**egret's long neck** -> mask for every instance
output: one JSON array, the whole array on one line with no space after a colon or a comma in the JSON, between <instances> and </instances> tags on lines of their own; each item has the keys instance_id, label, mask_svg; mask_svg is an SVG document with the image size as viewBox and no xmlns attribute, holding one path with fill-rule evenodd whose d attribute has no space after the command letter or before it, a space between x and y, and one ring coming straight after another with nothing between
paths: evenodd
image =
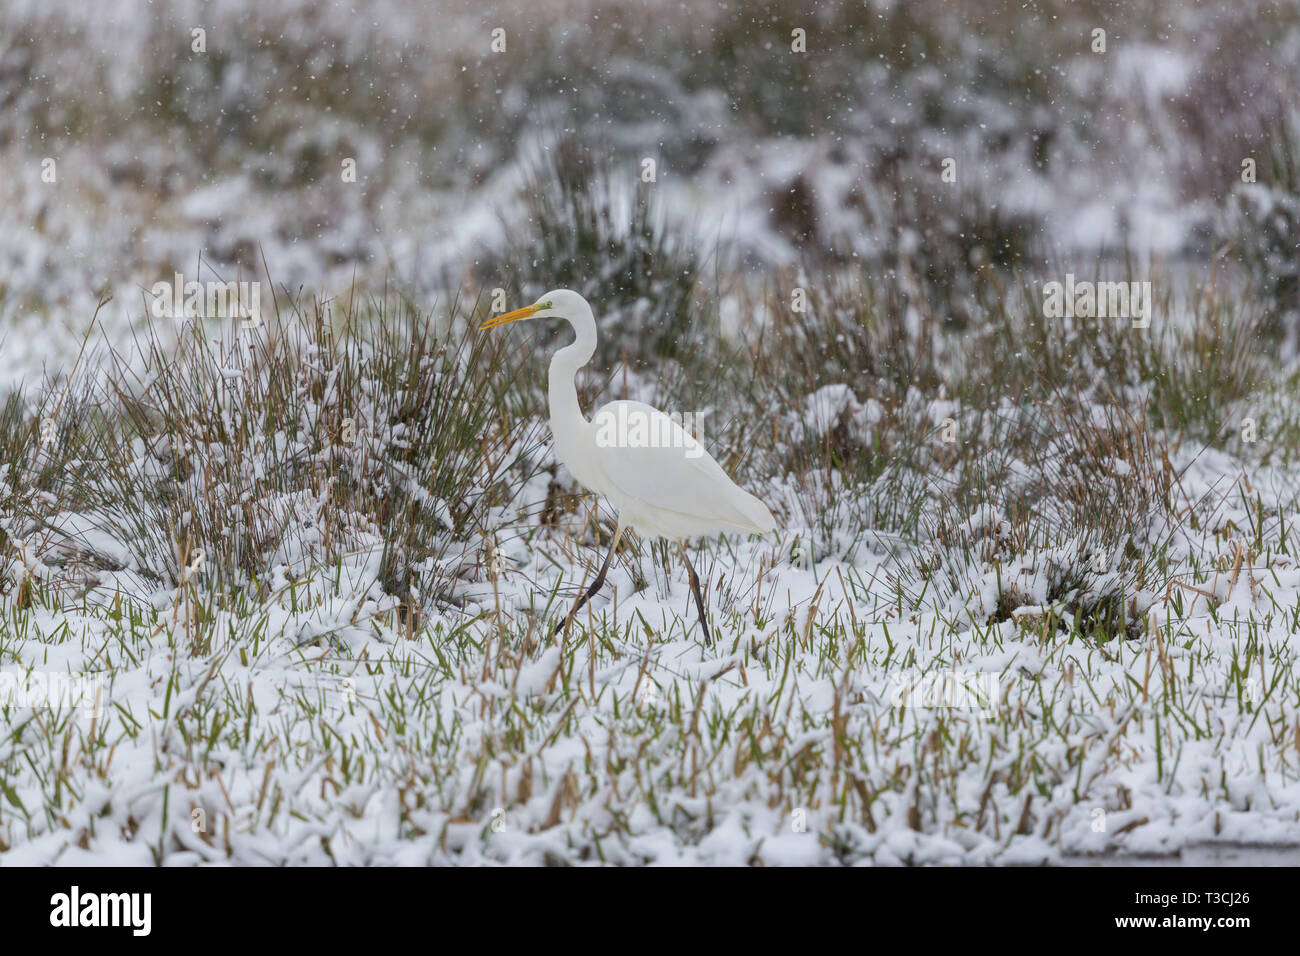
<instances>
[{"instance_id":1,"label":"egret's long neck","mask_svg":"<svg viewBox=\"0 0 1300 956\"><path fill-rule=\"evenodd\" d=\"M579 405L575 382L576 373L593 357L596 345L596 327L594 318L589 308L566 317L575 330L576 337L574 342L555 353L549 367L549 406L552 425L565 422L586 421Z\"/></svg>"}]
</instances>

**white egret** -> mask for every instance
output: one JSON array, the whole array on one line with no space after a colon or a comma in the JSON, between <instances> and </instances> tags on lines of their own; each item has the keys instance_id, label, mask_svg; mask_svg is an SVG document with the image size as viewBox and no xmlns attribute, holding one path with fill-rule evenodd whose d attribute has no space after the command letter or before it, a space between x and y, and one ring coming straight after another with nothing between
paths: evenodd
<instances>
[{"instance_id":1,"label":"white egret","mask_svg":"<svg viewBox=\"0 0 1300 956\"><path fill-rule=\"evenodd\" d=\"M737 486L689 432L663 412L641 402L617 401L604 405L589 422L581 412L575 382L576 374L591 358L596 350L597 328L590 304L576 292L559 288L543 296L535 304L491 318L481 325L482 330L526 319L564 318L576 333L575 341L553 354L549 369L550 426L557 455L584 488L608 498L618 517L612 545L591 586L555 630L563 629L602 585L624 530L631 528L646 538L662 537L676 540L686 567L706 642L711 642L699 580L682 544L683 538L724 532L767 533L776 529L770 510L758 499Z\"/></svg>"}]
</instances>

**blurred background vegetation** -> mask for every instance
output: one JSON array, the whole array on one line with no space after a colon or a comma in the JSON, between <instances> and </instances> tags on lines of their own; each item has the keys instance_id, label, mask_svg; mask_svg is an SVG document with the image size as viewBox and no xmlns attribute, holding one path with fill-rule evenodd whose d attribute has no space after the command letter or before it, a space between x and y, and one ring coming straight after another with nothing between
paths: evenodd
<instances>
[{"instance_id":1,"label":"blurred background vegetation","mask_svg":"<svg viewBox=\"0 0 1300 956\"><path fill-rule=\"evenodd\" d=\"M1003 0L687 2L556 0L527 4L382 0L361 10L322 1L99 3L91 16L72 0L6 4L0 14L0 313L12 325L26 312L92 305L107 287L139 300L132 288L202 260L215 271L270 272L285 287L334 291L357 278L398 280L421 294L469 283L512 289L584 268L612 237L557 250L573 225L597 231L603 214L636 245L595 281L603 298L631 305L650 288L659 296L646 321L670 323L686 288L715 253L741 271L791 264L813 252L835 263L864 256L914 280L949 322L967 323L965 297L986 263L1002 267L1064 254L1145 255L1204 262L1218 250L1254 274L1285 332L1296 308L1297 96L1300 74L1300 9L1256 0L1014 3ZM637 193L642 159L656 160L655 188ZM1244 157L1257 160L1257 182L1246 190L1239 174ZM957 183L940 183L940 162L955 159ZM45 158L57 161L58 184L41 182ZM791 52L792 30L806 31L807 53ZM693 261L649 264L666 249ZM492 30L505 30L506 53L492 52ZM343 160L356 160L357 183L343 181ZM1094 52L1094 30L1105 30L1105 53ZM647 235L668 220L668 239Z\"/></svg>"}]
</instances>

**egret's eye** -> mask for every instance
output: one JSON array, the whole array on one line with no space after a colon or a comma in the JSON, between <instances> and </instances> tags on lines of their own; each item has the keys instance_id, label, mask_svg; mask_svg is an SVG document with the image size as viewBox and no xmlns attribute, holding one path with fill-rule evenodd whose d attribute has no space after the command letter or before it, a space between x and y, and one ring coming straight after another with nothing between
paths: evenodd
<instances>
[{"instance_id":1,"label":"egret's eye","mask_svg":"<svg viewBox=\"0 0 1300 956\"><path fill-rule=\"evenodd\" d=\"M539 310L543 310L551 308L552 303L548 301L547 302L539 303L538 306Z\"/></svg>"}]
</instances>

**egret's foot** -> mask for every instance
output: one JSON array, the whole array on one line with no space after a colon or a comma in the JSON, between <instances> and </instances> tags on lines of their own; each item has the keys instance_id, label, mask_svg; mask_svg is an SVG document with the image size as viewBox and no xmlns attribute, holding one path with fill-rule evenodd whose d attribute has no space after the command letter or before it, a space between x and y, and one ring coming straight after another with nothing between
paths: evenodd
<instances>
[{"instance_id":1,"label":"egret's foot","mask_svg":"<svg viewBox=\"0 0 1300 956\"><path fill-rule=\"evenodd\" d=\"M569 624L575 615L571 612L560 620L552 633L552 639L559 635Z\"/></svg>"},{"instance_id":2,"label":"egret's foot","mask_svg":"<svg viewBox=\"0 0 1300 956\"><path fill-rule=\"evenodd\" d=\"M591 587L579 599L572 610L558 623L552 635L553 639L570 624L587 601L598 591L604 580L603 570Z\"/></svg>"}]
</instances>

